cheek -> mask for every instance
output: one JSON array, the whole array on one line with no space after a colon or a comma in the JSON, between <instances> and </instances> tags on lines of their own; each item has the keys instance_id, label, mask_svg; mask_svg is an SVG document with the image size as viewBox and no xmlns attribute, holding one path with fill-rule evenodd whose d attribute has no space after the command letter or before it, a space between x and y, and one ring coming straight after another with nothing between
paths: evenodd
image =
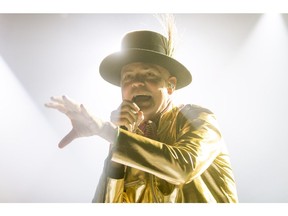
<instances>
[{"instance_id":1,"label":"cheek","mask_svg":"<svg viewBox=\"0 0 288 216\"><path fill-rule=\"evenodd\" d=\"M153 100L154 98L154 103L160 105L158 104L162 104L165 97L165 95L162 89L159 91L158 89L158 91L154 93Z\"/></svg>"},{"instance_id":2,"label":"cheek","mask_svg":"<svg viewBox=\"0 0 288 216\"><path fill-rule=\"evenodd\" d=\"M158 91L163 88L164 88L165 84L165 82L163 80L159 79L160 80L156 79L152 79L154 80L150 80L146 81L146 84L147 88L148 88L153 91Z\"/></svg>"},{"instance_id":3,"label":"cheek","mask_svg":"<svg viewBox=\"0 0 288 216\"><path fill-rule=\"evenodd\" d=\"M128 96L130 96L128 88L124 87L126 86L121 86L122 99L130 100L129 99L130 97Z\"/></svg>"},{"instance_id":4,"label":"cheek","mask_svg":"<svg viewBox=\"0 0 288 216\"><path fill-rule=\"evenodd\" d=\"M160 78L155 78L153 79L148 79L147 78L146 83L150 83L149 84L154 86L158 86L162 85L162 79Z\"/></svg>"}]
</instances>

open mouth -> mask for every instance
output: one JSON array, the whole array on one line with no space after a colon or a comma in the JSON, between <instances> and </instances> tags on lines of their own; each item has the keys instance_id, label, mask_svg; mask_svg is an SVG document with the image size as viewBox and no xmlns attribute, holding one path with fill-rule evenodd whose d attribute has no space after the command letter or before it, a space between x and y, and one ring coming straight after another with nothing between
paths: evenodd
<instances>
[{"instance_id":1,"label":"open mouth","mask_svg":"<svg viewBox=\"0 0 288 216\"><path fill-rule=\"evenodd\" d=\"M138 105L143 105L143 104L148 102L150 101L152 97L148 95L135 95L132 99L132 101L136 103Z\"/></svg>"}]
</instances>

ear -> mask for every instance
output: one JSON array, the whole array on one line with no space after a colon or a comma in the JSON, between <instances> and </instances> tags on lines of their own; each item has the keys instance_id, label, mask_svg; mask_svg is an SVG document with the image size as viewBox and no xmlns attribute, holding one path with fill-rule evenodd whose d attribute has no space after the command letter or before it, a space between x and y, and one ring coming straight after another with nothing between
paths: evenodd
<instances>
[{"instance_id":1,"label":"ear","mask_svg":"<svg viewBox=\"0 0 288 216\"><path fill-rule=\"evenodd\" d=\"M168 87L167 88L169 96L170 95L175 91L176 87L177 81L176 77L169 77L168 80Z\"/></svg>"}]
</instances>

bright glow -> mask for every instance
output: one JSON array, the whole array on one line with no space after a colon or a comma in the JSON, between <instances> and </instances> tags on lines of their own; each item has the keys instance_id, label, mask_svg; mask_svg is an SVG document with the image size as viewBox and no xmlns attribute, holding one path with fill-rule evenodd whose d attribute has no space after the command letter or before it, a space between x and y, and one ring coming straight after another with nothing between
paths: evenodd
<instances>
[{"instance_id":1,"label":"bright glow","mask_svg":"<svg viewBox=\"0 0 288 216\"><path fill-rule=\"evenodd\" d=\"M287 172L283 172L287 164L287 143L288 135L286 131L286 123L288 119L287 111L288 107L287 97L288 87L287 83L288 77L288 42L287 25L280 14L265 14L261 18L251 33L225 70L226 76L222 84L226 85L226 92L228 104L227 104L226 113L221 113L221 119L224 119L224 131L231 150L234 166L237 171L238 187L240 198L257 202L279 202L286 199L282 189L279 185L283 187L288 178ZM277 182L275 187L267 187L268 182ZM256 184L250 182L256 180Z\"/></svg>"},{"instance_id":2,"label":"bright glow","mask_svg":"<svg viewBox=\"0 0 288 216\"><path fill-rule=\"evenodd\" d=\"M97 180L102 169L102 162L106 153L104 148L92 148L88 145L84 148L79 145L80 149L67 149L63 152L57 148L57 144L62 137L57 136L54 130L29 96L5 63L0 57L0 96L1 100L0 113L0 129L1 133L0 146L0 170L1 174L0 187L0 202L86 202L91 202ZM79 188L79 185L86 185L90 183L92 187ZM85 145L86 139L80 142ZM102 151L103 155L97 154L97 152Z\"/></svg>"},{"instance_id":3,"label":"bright glow","mask_svg":"<svg viewBox=\"0 0 288 216\"><path fill-rule=\"evenodd\" d=\"M108 120L112 110L117 108L121 100L120 89L109 84L102 80L97 71L100 62L104 57L112 52L119 50L121 38L125 32L137 29L149 29L162 31L160 25L151 14L104 14L26 15L1 14L0 19L0 95L1 100L0 113L0 202L91 202L108 149L108 143L97 137L79 139L60 151L57 147L58 142L71 128L69 120L58 112L44 108L43 104L52 96L65 94L86 105L99 117ZM288 202L286 187L288 177L283 170L287 169L288 160L286 156L288 135L286 131L287 113L288 48L287 14L285 22L281 14L177 14L176 19L181 38L176 54L178 59L193 73L193 84L175 93L176 103L194 103L211 109L217 116L230 152L238 187L240 202Z\"/></svg>"}]
</instances>

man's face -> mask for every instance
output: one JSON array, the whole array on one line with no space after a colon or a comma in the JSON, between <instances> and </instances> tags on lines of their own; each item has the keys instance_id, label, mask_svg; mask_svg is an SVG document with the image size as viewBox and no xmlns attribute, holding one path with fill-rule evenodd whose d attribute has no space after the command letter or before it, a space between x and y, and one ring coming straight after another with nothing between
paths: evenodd
<instances>
[{"instance_id":1,"label":"man's face","mask_svg":"<svg viewBox=\"0 0 288 216\"><path fill-rule=\"evenodd\" d=\"M138 62L125 65L122 69L121 74L121 80L122 96L123 100L131 101L137 104L140 109L144 114L144 119L147 120L153 118L157 114L164 110L168 104L170 100L170 96L173 91L170 91L167 87L167 83L171 82L176 86L176 77L170 77L169 72L164 68L160 66L154 64L150 64Z\"/></svg>"}]
</instances>

